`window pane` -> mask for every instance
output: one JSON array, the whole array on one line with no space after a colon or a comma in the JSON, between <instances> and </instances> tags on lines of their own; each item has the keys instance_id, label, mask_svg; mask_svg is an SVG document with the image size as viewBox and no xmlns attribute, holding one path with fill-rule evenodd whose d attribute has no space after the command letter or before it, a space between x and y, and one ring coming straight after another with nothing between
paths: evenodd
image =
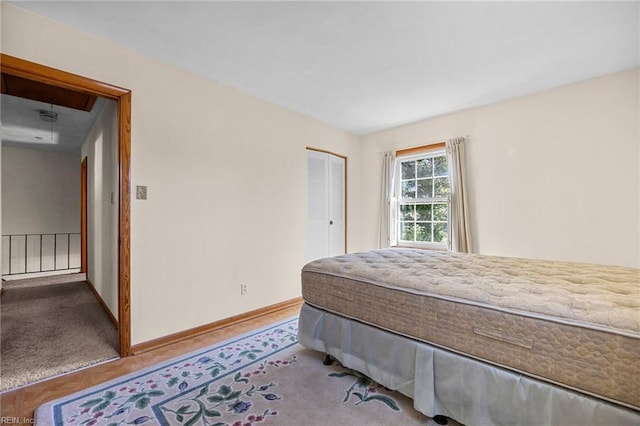
<instances>
[{"instance_id":1,"label":"window pane","mask_svg":"<svg viewBox=\"0 0 640 426\"><path fill-rule=\"evenodd\" d=\"M434 164L434 175L439 176L445 176L448 174L447 171L447 165L446 156L438 156L440 157L435 157L433 158Z\"/></svg>"},{"instance_id":2,"label":"window pane","mask_svg":"<svg viewBox=\"0 0 640 426\"><path fill-rule=\"evenodd\" d=\"M432 205L430 204L418 204L420 205L416 205L416 220L421 221L430 221L432 220L431 215Z\"/></svg>"},{"instance_id":3,"label":"window pane","mask_svg":"<svg viewBox=\"0 0 640 426\"><path fill-rule=\"evenodd\" d=\"M431 237L432 237L432 223L417 223L415 233L416 231L416 241L428 242L432 241Z\"/></svg>"},{"instance_id":4,"label":"window pane","mask_svg":"<svg viewBox=\"0 0 640 426\"><path fill-rule=\"evenodd\" d=\"M400 177L398 200L399 198L396 223L399 232L398 240L407 243L414 242L448 244L448 216L449 212L448 203L444 202L450 193L447 159L446 155L440 153L433 158L428 154L421 158L398 160Z\"/></svg>"},{"instance_id":5,"label":"window pane","mask_svg":"<svg viewBox=\"0 0 640 426\"><path fill-rule=\"evenodd\" d=\"M415 198L416 182L415 180L411 180L407 181L403 181L401 187L402 185L402 198Z\"/></svg>"},{"instance_id":6,"label":"window pane","mask_svg":"<svg viewBox=\"0 0 640 426\"><path fill-rule=\"evenodd\" d=\"M415 177L415 161L407 161L401 163L402 171L402 179L414 179Z\"/></svg>"},{"instance_id":7,"label":"window pane","mask_svg":"<svg viewBox=\"0 0 640 426\"><path fill-rule=\"evenodd\" d=\"M414 223L412 222L401 222L400 229L400 239L404 241L414 241Z\"/></svg>"},{"instance_id":8,"label":"window pane","mask_svg":"<svg viewBox=\"0 0 640 426\"><path fill-rule=\"evenodd\" d=\"M443 223L435 223L434 226L434 237L433 242L447 243L448 239L447 230L447 224Z\"/></svg>"},{"instance_id":9,"label":"window pane","mask_svg":"<svg viewBox=\"0 0 640 426\"><path fill-rule=\"evenodd\" d=\"M447 205L443 203L438 203L440 204L434 204L433 207L433 220L436 221L447 221L448 210Z\"/></svg>"},{"instance_id":10,"label":"window pane","mask_svg":"<svg viewBox=\"0 0 640 426\"><path fill-rule=\"evenodd\" d=\"M448 178L437 178L435 179L434 180L434 187L435 197L442 197L446 196L449 192L449 185Z\"/></svg>"},{"instance_id":11,"label":"window pane","mask_svg":"<svg viewBox=\"0 0 640 426\"><path fill-rule=\"evenodd\" d=\"M418 178L425 177L430 177L432 176L433 168L432 159L430 158L425 158L417 161L417 176Z\"/></svg>"},{"instance_id":12,"label":"window pane","mask_svg":"<svg viewBox=\"0 0 640 426\"><path fill-rule=\"evenodd\" d=\"M414 206L412 205L400 205L400 219L403 220L413 220L414 218Z\"/></svg>"},{"instance_id":13,"label":"window pane","mask_svg":"<svg viewBox=\"0 0 640 426\"><path fill-rule=\"evenodd\" d=\"M429 198L433 196L432 184L433 180L434 179L421 179L423 180L418 180L418 186L417 197L420 198Z\"/></svg>"}]
</instances>

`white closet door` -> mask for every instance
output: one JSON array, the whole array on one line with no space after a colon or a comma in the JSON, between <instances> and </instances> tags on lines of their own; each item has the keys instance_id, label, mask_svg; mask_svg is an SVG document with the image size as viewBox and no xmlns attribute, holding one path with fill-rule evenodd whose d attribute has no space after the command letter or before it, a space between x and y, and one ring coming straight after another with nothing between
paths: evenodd
<instances>
[{"instance_id":1,"label":"white closet door","mask_svg":"<svg viewBox=\"0 0 640 426\"><path fill-rule=\"evenodd\" d=\"M345 159L329 154L311 150L307 150L308 176L307 195L308 199L307 206L307 261L341 254L345 254Z\"/></svg>"},{"instance_id":2,"label":"white closet door","mask_svg":"<svg viewBox=\"0 0 640 426\"><path fill-rule=\"evenodd\" d=\"M345 190L345 162L344 158L328 155L329 163L329 249L328 256L335 256L345 253Z\"/></svg>"},{"instance_id":3,"label":"white closet door","mask_svg":"<svg viewBox=\"0 0 640 426\"><path fill-rule=\"evenodd\" d=\"M327 257L329 249L328 233L329 221L328 202L329 198L328 177L329 170L328 163L328 158L326 154L309 150L307 151L308 173L308 184L307 197L308 201L307 214L307 261Z\"/></svg>"}]
</instances>

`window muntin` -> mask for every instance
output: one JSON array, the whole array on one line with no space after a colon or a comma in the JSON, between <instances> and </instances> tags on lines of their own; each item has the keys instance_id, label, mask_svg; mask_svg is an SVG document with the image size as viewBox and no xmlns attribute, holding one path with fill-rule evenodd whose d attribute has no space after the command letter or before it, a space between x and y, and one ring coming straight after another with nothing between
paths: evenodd
<instances>
[{"instance_id":1,"label":"window muntin","mask_svg":"<svg viewBox=\"0 0 640 426\"><path fill-rule=\"evenodd\" d=\"M398 244L403 245L413 245L446 247L448 243L449 199L450 188L446 155L443 150L439 150L397 159L397 165L400 177L397 189L398 210L397 215L397 226Z\"/></svg>"}]
</instances>

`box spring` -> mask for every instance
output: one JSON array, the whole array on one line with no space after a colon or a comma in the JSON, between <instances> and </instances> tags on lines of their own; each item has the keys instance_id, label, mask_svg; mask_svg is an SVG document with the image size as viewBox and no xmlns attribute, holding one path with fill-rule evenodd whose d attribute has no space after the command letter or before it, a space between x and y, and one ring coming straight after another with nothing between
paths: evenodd
<instances>
[{"instance_id":1,"label":"box spring","mask_svg":"<svg viewBox=\"0 0 640 426\"><path fill-rule=\"evenodd\" d=\"M635 409L640 410L640 272L636 269L574 263L541 261L404 249L387 249L323 259L309 263L302 270L302 292L304 300L314 306L394 332Z\"/></svg>"}]
</instances>

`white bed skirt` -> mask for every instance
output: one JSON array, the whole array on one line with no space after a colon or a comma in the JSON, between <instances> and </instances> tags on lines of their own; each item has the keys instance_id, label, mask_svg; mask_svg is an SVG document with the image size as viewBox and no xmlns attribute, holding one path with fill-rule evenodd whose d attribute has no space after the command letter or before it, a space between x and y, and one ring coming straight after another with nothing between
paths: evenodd
<instances>
[{"instance_id":1,"label":"white bed skirt","mask_svg":"<svg viewBox=\"0 0 640 426\"><path fill-rule=\"evenodd\" d=\"M313 307L305 303L300 314L298 339L303 346L332 355L346 367L359 371L388 388L396 390L413 399L415 409L428 416L443 415L469 425L640 425L640 412L636 411L531 378L524 375L491 365L325 311Z\"/></svg>"}]
</instances>

